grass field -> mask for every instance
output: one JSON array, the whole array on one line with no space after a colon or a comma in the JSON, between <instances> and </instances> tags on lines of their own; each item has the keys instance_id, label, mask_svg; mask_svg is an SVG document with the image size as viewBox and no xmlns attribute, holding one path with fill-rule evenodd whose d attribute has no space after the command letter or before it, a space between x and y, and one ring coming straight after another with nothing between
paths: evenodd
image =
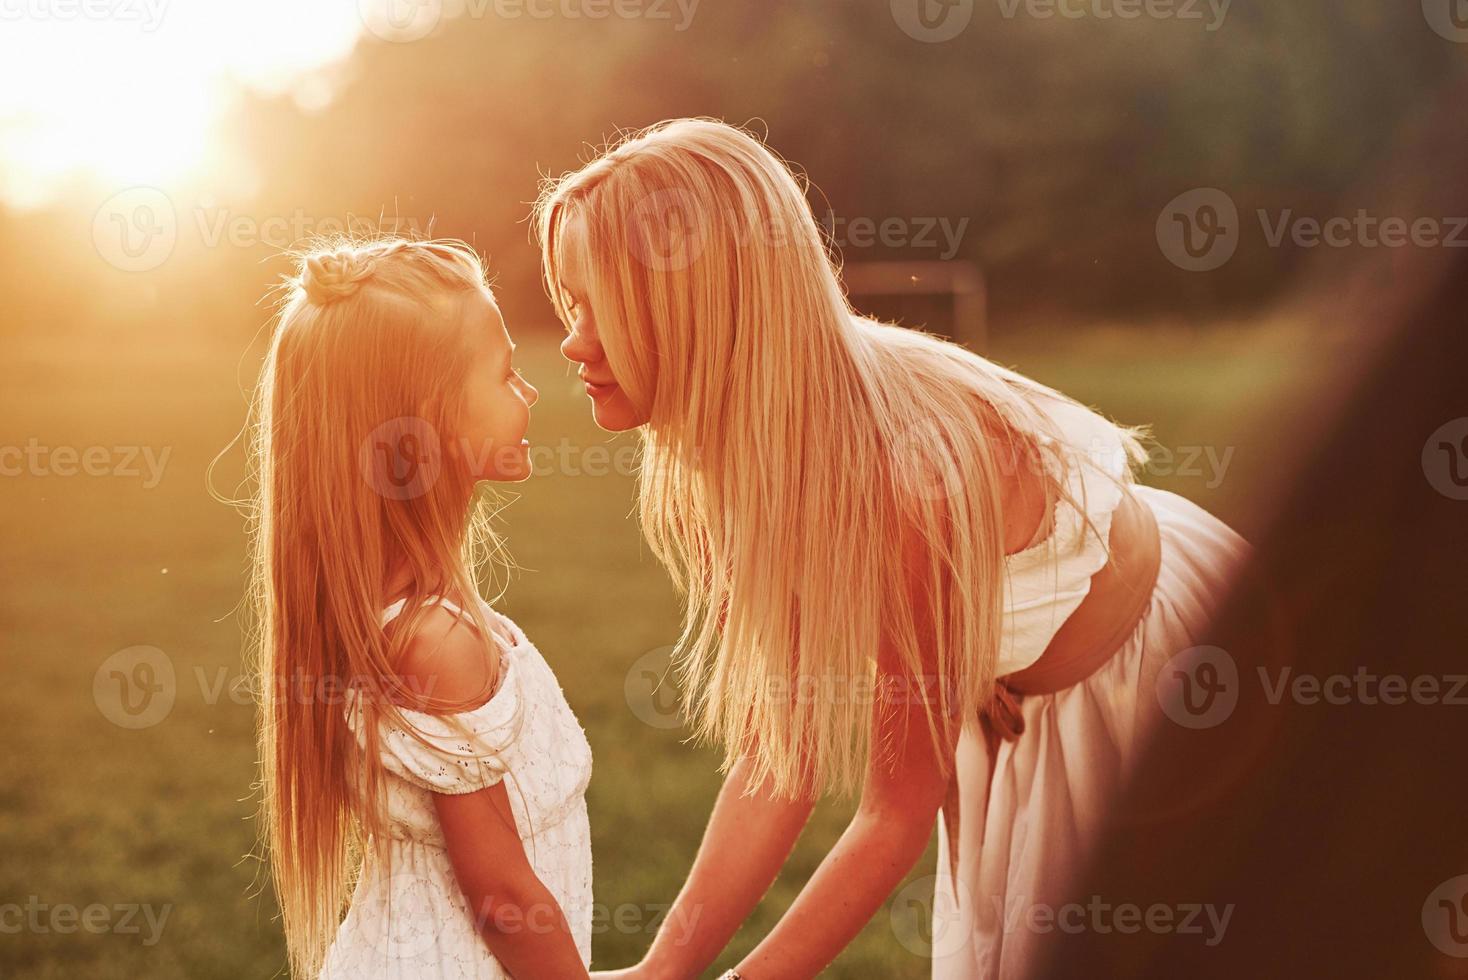
<instances>
[{"instance_id":1,"label":"grass field","mask_svg":"<svg viewBox=\"0 0 1468 980\"><path fill-rule=\"evenodd\" d=\"M15 913L0 918L0 976L51 978L268 978L282 970L283 947L272 903L252 859L252 706L233 686L241 682L239 625L233 614L244 574L241 519L206 493L205 467L236 433L243 410L234 350L172 357L166 364L145 348L102 353L58 348L22 356L0 396L2 446L147 447L166 465L156 487L142 474L62 475L62 468L0 477L0 512L4 519L0 709L7 741L0 759L0 901L31 910L17 933ZM574 379L548 342L522 338L526 371L542 390L530 435L552 450L563 439L574 467L529 481L504 516L510 546L521 566L503 602L551 661L591 738L597 764L590 790L597 903L623 914L595 937L596 966L630 963L648 943L647 923L674 895L696 848L718 780L712 752L684 744L682 731L650 726L629 706L628 669L676 637L677 605L666 578L641 547L629 474L583 472L606 464L587 449L605 445L613 462L628 459L633 440L596 431ZM1029 332L1001 338L995 356L1129 422L1152 422L1159 442L1175 451L1148 479L1200 501L1249 533L1257 517L1248 493L1281 458L1272 416L1302 383L1294 348L1236 330L1168 336L1111 330L1060 339ZM93 679L108 656L136 644L159 648L173 667L175 700L166 717L144 729L121 728L104 715ZM860 979L926 977L927 962L900 941L914 928L911 907L880 912L828 975ZM751 946L776 920L844 825L849 805L823 804L784 874L720 967ZM221 480L229 490L239 461L232 456ZM913 876L932 874L932 850Z\"/></svg>"}]
</instances>

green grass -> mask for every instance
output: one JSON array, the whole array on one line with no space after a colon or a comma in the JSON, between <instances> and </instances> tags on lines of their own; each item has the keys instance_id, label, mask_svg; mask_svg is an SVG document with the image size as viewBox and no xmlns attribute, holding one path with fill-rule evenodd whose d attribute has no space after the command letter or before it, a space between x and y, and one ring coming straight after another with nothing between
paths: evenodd
<instances>
[{"instance_id":1,"label":"green grass","mask_svg":"<svg viewBox=\"0 0 1468 980\"><path fill-rule=\"evenodd\" d=\"M169 913L155 944L142 934L65 932L30 927L0 937L0 975L48 978L270 977L283 967L283 948L272 902L252 859L252 716L249 704L217 689L241 673L239 625L233 615L244 571L241 520L206 494L204 467L232 439L243 413L234 352L206 351L162 365L147 352L41 351L7 374L0 445L143 445L172 451L163 480L153 489L124 476L21 475L0 478L0 511L4 516L0 713L6 718L7 745L0 757L0 903L146 905ZM630 476L559 473L530 480L504 518L510 545L523 570L512 580L503 608L520 622L555 667L593 745L597 766L589 793L598 904L635 906L644 920L673 897L695 851L718 781L712 752L683 744L684 732L651 728L629 710L623 682L634 660L674 640L679 610L668 582L640 545ZM1034 329L997 346L996 356L1130 422L1151 422L1165 445L1235 447L1230 468L1216 486L1205 475L1163 474L1153 481L1188 495L1250 532L1249 491L1280 458L1269 415L1299 381L1293 351L1241 330L1162 341L1137 331L1103 331L1055 340ZM140 643L164 650L176 670L177 701L164 721L130 731L108 722L93 697L93 676L109 654ZM527 370L542 392L530 435L539 444L631 446L592 427L576 382L547 342L521 337ZM772 926L844 826L850 806L823 804L782 877L719 966L730 964ZM835 978L925 977L928 964L898 942L884 909L828 973ZM651 938L643 929L610 927L595 938L597 966L631 963ZM913 877L932 873L932 849Z\"/></svg>"}]
</instances>

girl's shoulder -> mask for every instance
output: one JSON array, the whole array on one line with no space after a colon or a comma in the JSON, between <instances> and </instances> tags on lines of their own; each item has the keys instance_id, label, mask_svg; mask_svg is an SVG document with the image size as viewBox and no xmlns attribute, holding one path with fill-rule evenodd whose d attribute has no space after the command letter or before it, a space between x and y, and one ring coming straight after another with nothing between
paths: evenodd
<instances>
[{"instance_id":1,"label":"girl's shoulder","mask_svg":"<svg viewBox=\"0 0 1468 980\"><path fill-rule=\"evenodd\" d=\"M456 713L480 707L493 697L499 685L507 651L516 644L513 632L488 606L481 606L489 633L484 636L468 612L445 599L430 603L406 628L413 630L394 665L394 672L409 691L421 696L422 703L407 706L431 713ZM401 616L395 615L384 626L390 630L395 623L407 623Z\"/></svg>"}]
</instances>

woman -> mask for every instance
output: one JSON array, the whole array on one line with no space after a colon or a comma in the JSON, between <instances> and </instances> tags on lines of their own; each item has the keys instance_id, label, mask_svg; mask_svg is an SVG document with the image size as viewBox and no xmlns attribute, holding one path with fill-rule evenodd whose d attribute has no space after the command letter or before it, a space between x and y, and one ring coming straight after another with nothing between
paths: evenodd
<instances>
[{"instance_id":1,"label":"woman","mask_svg":"<svg viewBox=\"0 0 1468 980\"><path fill-rule=\"evenodd\" d=\"M750 135L716 121L676 120L631 137L579 171L549 183L536 207L546 285L568 332L562 352L579 365L597 423L612 431L641 427L645 444L639 510L647 540L687 598L678 661L694 731L723 745L728 775L686 885L642 964L604 977L695 977L712 962L771 884L822 791L861 788L858 813L784 917L730 975L756 980L815 976L857 933L921 856L937 819L941 843L935 918L961 925L933 960L935 977L1022 976L1045 937L1017 929L1030 905L1058 901L1153 712L1152 678L1166 659L1191 645L1245 546L1239 536L1183 498L1132 484L1130 466L1144 458L1136 437L1056 392L938 338L859 317L849 305L801 187L781 160Z\"/></svg>"}]
</instances>

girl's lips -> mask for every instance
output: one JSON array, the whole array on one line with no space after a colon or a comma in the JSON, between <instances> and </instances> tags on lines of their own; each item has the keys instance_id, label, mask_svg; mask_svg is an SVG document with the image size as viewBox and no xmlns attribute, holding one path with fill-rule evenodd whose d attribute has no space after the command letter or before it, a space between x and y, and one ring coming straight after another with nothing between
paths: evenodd
<instances>
[{"instance_id":1,"label":"girl's lips","mask_svg":"<svg viewBox=\"0 0 1468 980\"><path fill-rule=\"evenodd\" d=\"M615 390L617 386L614 384L596 384L589 381L583 381L586 389L589 395L594 398L598 398L603 397Z\"/></svg>"}]
</instances>

